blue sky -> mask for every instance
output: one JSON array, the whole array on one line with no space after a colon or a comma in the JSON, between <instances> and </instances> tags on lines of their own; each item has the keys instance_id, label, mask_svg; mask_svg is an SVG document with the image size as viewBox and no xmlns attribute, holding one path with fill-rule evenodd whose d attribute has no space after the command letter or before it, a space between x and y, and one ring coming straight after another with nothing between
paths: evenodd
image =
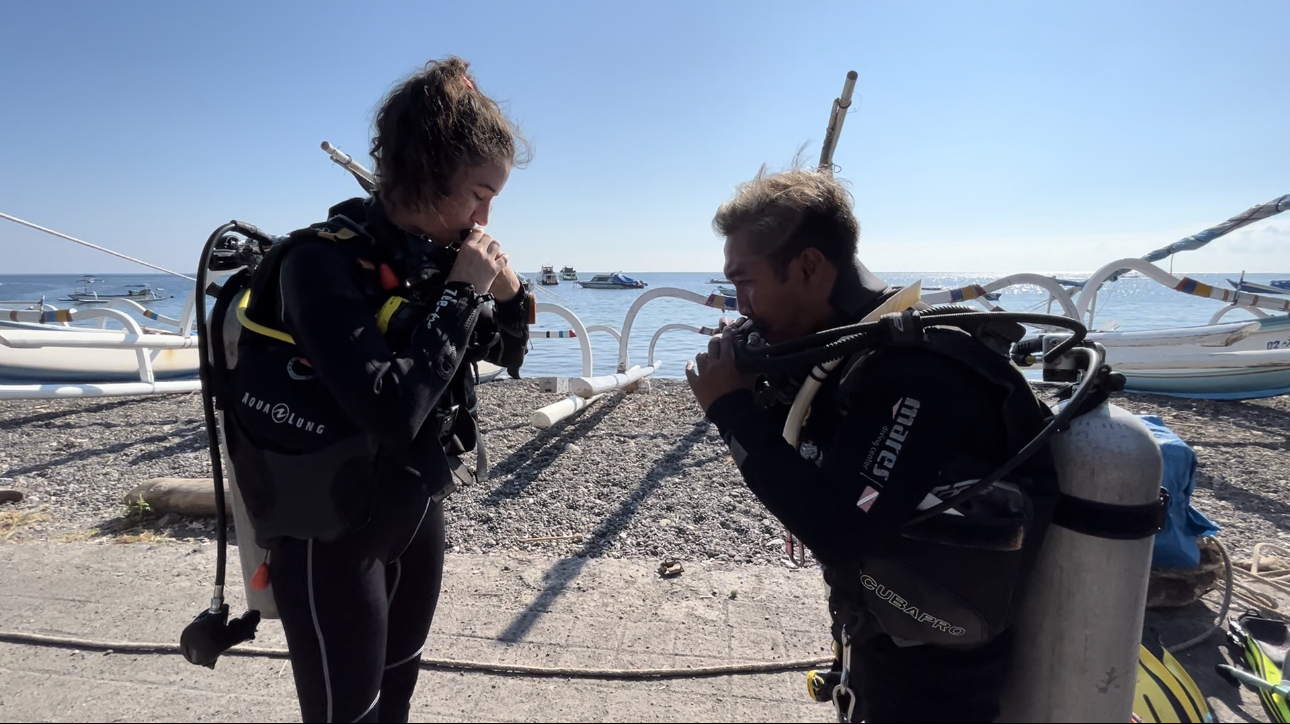
<instances>
[{"instance_id":1,"label":"blue sky","mask_svg":"<svg viewBox=\"0 0 1290 724\"><path fill-rule=\"evenodd\" d=\"M714 208L763 164L783 168L802 145L816 159L830 107L848 69L860 72L856 101L834 158L852 187L862 228L861 257L875 270L1006 272L1090 270L1116 258L1139 255L1290 191L1289 96L1283 88L1290 57L1288 2L613 3L181 2L5 2L0 89L0 210L172 268L191 270L209 230L234 217L280 233L322 219L329 204L357 193L357 186L317 148L324 138L365 161L373 110L389 87L429 59L456 53L469 60L483 90L504 102L536 147L532 165L513 174L489 225L521 270L570 264L584 270L713 271L721 267L721 242L709 227ZM1290 217L1261 223L1175 260L1176 271L1290 272ZM0 273L136 271L126 264L0 220Z\"/></svg>"}]
</instances>

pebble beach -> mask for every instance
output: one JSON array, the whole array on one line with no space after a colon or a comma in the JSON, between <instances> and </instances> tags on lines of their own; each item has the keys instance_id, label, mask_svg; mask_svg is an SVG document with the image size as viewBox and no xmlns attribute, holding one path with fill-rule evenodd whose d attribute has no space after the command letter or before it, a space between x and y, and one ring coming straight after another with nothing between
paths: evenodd
<instances>
[{"instance_id":1,"label":"pebble beach","mask_svg":"<svg viewBox=\"0 0 1290 724\"><path fill-rule=\"evenodd\" d=\"M489 479L458 491L447 502L451 552L481 554L512 550L556 556L701 560L787 567L779 526L745 487L715 427L705 421L683 380L653 380L648 391L608 395L579 416L542 432L528 424L532 411L559 398L539 391L536 380L500 380L480 387L481 422L489 460ZM210 477L207 440L198 394L144 398L0 401L0 488L22 492L21 502L0 504L0 540L121 540L145 531L150 539L213 541L211 519L150 516L126 509L123 497L138 484L155 477ZM1236 557L1247 556L1257 540L1290 540L1290 397L1245 401L1203 401L1125 394L1114 401L1134 413L1156 415L1197 451L1199 466L1193 504L1223 528L1220 538Z\"/></svg>"},{"instance_id":2,"label":"pebble beach","mask_svg":"<svg viewBox=\"0 0 1290 724\"><path fill-rule=\"evenodd\" d=\"M694 608L717 598L718 592L680 600L672 588L726 575L740 581L727 603L747 599L788 621L823 612L803 594L820 579L785 556L781 528L747 490L714 426L706 423L683 380L652 380L648 390L608 395L577 417L541 432L528 423L533 410L557 400L533 379L496 381L479 387L482 423L489 459L489 478L455 492L448 500L449 569L461 569L445 583L445 597L520 597L550 587L540 569L547 564L621 571L628 583L607 584L598 572L570 589L569 603L593 618L613 614L602 605L617 595L639 596L636 606L682 606L687 627ZM32 558L111 559L130 550L128 568L189 564L164 574L185 585L181 600L198 600L210 590L193 554L214 552L214 519L163 514L124 504L127 493L138 484L157 477L209 478L209 459L200 396L187 394L145 398L0 401L0 493L21 493L19 502L0 502L0 547L14 564L15 581L41 581L58 573L29 565ZM1256 542L1290 540L1290 397L1245 401L1197 401L1124 394L1113 401L1133 413L1157 415L1196 450L1199 460L1193 504L1223 528L1218 536L1236 561L1249 557ZM1215 633L1181 656L1221 719L1253 719L1261 713L1256 695L1232 687L1214 674L1214 665L1227 662ZM1213 630L1222 590L1213 590L1202 599L1183 606L1148 611L1147 627L1170 646ZM532 664L531 643L499 644L495 636L456 638L451 622L435 621L449 658L463 656L460 646L489 647L490 655ZM832 718L829 708L805 703L797 674L781 674L773 681L792 682L792 692L777 709L756 698L756 715L822 721ZM819 653L825 652L823 624L807 633L767 633ZM524 590L506 588L501 579L482 587L477 575L493 561L500 577L519 575ZM685 707L709 700L685 695L663 718L699 716ZM601 665L611 653L556 650L556 654ZM659 580L659 566L674 559L687 569L679 579ZM555 717L543 695L533 694L535 720ZM698 679L687 687L710 694L723 684ZM645 644L664 634L640 629L630 645ZM749 719L751 714L708 713L702 719ZM20 621L22 630L56 625L43 619ZM747 691L761 697L777 684L762 682ZM187 616L186 610L157 619L166 626ZM105 586L124 570L97 572ZM626 651L627 666L640 666L641 653ZM754 658L784 656L784 651L766 650ZM79 633L86 624L78 618L66 627ZM22 648L21 666L35 665Z\"/></svg>"}]
</instances>

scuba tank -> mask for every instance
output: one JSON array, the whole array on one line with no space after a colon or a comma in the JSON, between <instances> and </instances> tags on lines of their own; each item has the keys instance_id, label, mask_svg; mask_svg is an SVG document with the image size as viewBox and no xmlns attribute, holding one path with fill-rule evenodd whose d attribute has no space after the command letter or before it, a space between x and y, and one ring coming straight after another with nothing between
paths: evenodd
<instances>
[{"instance_id":1,"label":"scuba tank","mask_svg":"<svg viewBox=\"0 0 1290 724\"><path fill-rule=\"evenodd\" d=\"M1162 462L1159 449L1146 426L1132 414L1104 401L1091 411L1075 418L1068 430L1054 437L1050 447L1058 475L1064 505L1072 498L1083 501L1090 517L1073 523L1056 514L1043 543L1028 591L1023 595L1009 686L1005 691L1001 721L1127 721L1132 709L1155 526L1154 520L1134 533L1131 520L1118 530L1111 529L1118 508L1126 518L1150 516L1159 508Z\"/></svg>"},{"instance_id":2,"label":"scuba tank","mask_svg":"<svg viewBox=\"0 0 1290 724\"><path fill-rule=\"evenodd\" d=\"M1001 721L1017 722L1058 721L1128 721L1132 714L1154 534L1162 529L1167 497L1161 486L1163 466L1158 446L1146 426L1132 414L1106 402L1105 395L1123 384L1101 367L1105 388L1094 408L1077 416L1049 443L1062 494L1020 607L1010 678L1002 700ZM1069 380L1070 364L1050 353L1045 355L1045 379ZM1054 340L1045 337L1045 348Z\"/></svg>"},{"instance_id":3,"label":"scuba tank","mask_svg":"<svg viewBox=\"0 0 1290 724\"><path fill-rule=\"evenodd\" d=\"M268 551L257 544L255 528L238 485L235 467L228 456L229 446L224 432L227 424L225 411L216 409L218 432L228 486L231 498L235 529L237 533L238 552L248 609L259 611L263 619L280 619L272 588L271 577L267 575ZM225 314L220 322L224 350L212 349L212 354L225 354L225 359L221 361L227 371L236 368L238 341L243 330L242 325L235 314ZM210 323L215 324L216 320L212 319ZM208 328L205 333L212 334Z\"/></svg>"}]
</instances>

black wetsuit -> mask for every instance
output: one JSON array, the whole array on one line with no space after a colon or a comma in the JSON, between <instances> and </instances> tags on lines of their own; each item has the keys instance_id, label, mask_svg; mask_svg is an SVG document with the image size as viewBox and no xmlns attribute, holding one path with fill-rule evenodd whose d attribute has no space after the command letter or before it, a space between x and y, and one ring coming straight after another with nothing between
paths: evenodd
<instances>
[{"instance_id":1,"label":"black wetsuit","mask_svg":"<svg viewBox=\"0 0 1290 724\"><path fill-rule=\"evenodd\" d=\"M844 623L852 640L852 674L859 701L853 721L991 721L998 715L998 699L1009 655L1010 638L1006 632L971 646L941 646L898 639L884 632L873 613L890 613L864 598L860 565L866 555L892 545L902 532L900 527L934 486L979 478L1012 456L1004 416L1004 393L955 360L917 348L892 348L840 367L827 380L813 402L797 451L781 437L791 396L766 406L750 391L731 392L714 402L706 414L721 430L750 489L793 535L807 545L825 568L836 639ZM838 324L857 321L886 297L885 287L860 266L860 278L844 275L833 297ZM968 556L959 575L991 584L993 563ZM909 589L884 578L889 605L892 587L903 606L921 602ZM941 609L928 606L911 616L928 615L926 626L941 624L949 631L957 619L943 613L949 624L930 616ZM1036 410L1027 432L1033 437L1045 413ZM1002 571L1000 585L1013 585L1007 573Z\"/></svg>"},{"instance_id":2,"label":"black wetsuit","mask_svg":"<svg viewBox=\"0 0 1290 724\"><path fill-rule=\"evenodd\" d=\"M409 321L397 345L375 327L374 318L392 292L382 283L383 263L401 280L415 274L426 243L400 232L385 220L378 205L357 198L331 209L362 226L372 238L307 239L286 251L280 264L275 319L294 339L299 353L351 421L378 442L373 491L354 497L365 522L333 539L277 537L267 541L275 599L287 637L303 721L406 721L420 661L440 590L445 541L441 495L450 474L445 440L466 427L473 436L473 422L455 416L445 424L449 396L462 417L474 401L470 360L483 359L509 368L521 365L527 344L527 300L523 294L504 304L481 299L467 283L440 285L418 318Z\"/></svg>"}]
</instances>

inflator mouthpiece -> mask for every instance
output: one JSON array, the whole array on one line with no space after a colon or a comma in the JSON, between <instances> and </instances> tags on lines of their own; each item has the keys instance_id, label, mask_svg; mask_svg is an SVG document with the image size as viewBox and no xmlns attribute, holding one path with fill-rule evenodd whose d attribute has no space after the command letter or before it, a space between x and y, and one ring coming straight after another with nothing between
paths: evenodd
<instances>
[{"instance_id":1,"label":"inflator mouthpiece","mask_svg":"<svg viewBox=\"0 0 1290 724\"><path fill-rule=\"evenodd\" d=\"M229 621L229 608L226 603L220 605L218 610L208 608L186 627L181 635L180 642L184 657L191 663L214 669L219 656L234 646L254 639L262 615L256 610L251 610L240 617Z\"/></svg>"}]
</instances>

